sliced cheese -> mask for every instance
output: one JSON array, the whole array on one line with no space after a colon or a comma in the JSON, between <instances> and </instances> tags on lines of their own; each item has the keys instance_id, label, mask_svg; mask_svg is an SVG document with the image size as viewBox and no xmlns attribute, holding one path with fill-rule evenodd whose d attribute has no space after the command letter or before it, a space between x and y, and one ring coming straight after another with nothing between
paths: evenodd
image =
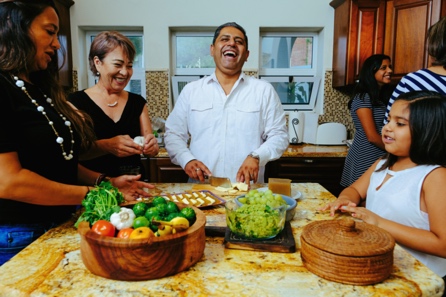
<instances>
[{"instance_id":1,"label":"sliced cheese","mask_svg":"<svg viewBox=\"0 0 446 297\"><path fill-rule=\"evenodd\" d=\"M207 195L205 199L209 201L211 204L215 203L215 199L212 198L208 196Z\"/></svg>"},{"instance_id":2,"label":"sliced cheese","mask_svg":"<svg viewBox=\"0 0 446 297\"><path fill-rule=\"evenodd\" d=\"M217 191L223 192L227 192L232 189L230 188L228 188L219 186L215 188Z\"/></svg>"},{"instance_id":3,"label":"sliced cheese","mask_svg":"<svg viewBox=\"0 0 446 297\"><path fill-rule=\"evenodd\" d=\"M248 189L248 185L244 183L240 182L233 184L233 188L236 189L240 190L241 191L247 191Z\"/></svg>"}]
</instances>

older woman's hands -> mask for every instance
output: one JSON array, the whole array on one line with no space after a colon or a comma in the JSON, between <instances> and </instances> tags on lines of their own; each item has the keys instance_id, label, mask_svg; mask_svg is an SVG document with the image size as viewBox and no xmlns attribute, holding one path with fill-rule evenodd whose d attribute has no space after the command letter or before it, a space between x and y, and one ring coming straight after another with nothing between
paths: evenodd
<instances>
[{"instance_id":1,"label":"older woman's hands","mask_svg":"<svg viewBox=\"0 0 446 297\"><path fill-rule=\"evenodd\" d=\"M152 189L156 186L139 180L141 177L141 175L121 175L123 176L116 177L111 179L111 183L120 190L123 195L126 201L132 201L139 197L144 197L151 196L143 189L145 188Z\"/></svg>"},{"instance_id":2,"label":"older woman's hands","mask_svg":"<svg viewBox=\"0 0 446 297\"><path fill-rule=\"evenodd\" d=\"M159 151L158 141L154 134L149 134L145 136L145 138L143 148L143 154L146 155L150 156L152 157L157 155Z\"/></svg>"}]
</instances>

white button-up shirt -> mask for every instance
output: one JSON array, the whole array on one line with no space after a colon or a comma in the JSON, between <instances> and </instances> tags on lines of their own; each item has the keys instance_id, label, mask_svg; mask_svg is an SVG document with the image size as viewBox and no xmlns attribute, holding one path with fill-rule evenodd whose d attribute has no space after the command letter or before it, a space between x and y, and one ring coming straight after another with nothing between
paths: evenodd
<instances>
[{"instance_id":1,"label":"white button-up shirt","mask_svg":"<svg viewBox=\"0 0 446 297\"><path fill-rule=\"evenodd\" d=\"M254 152L260 156L259 182L264 182L264 170L267 162L281 157L288 145L288 135L286 127L285 114L278 96L271 83L241 74L229 95L225 94L214 73L213 75L191 82L184 87L173 109L166 122L165 143L166 149L173 163L178 164L184 169L187 163L194 159L203 162L215 176L229 177L231 181L235 182L237 172L249 153ZM191 141L188 147L189 136Z\"/></svg>"}]
</instances>

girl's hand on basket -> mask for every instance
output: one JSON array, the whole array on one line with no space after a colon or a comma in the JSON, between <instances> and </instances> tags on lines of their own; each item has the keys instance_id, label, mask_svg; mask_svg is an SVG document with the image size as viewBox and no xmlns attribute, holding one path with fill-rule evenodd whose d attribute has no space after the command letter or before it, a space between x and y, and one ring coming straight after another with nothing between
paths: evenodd
<instances>
[{"instance_id":1,"label":"girl's hand on basket","mask_svg":"<svg viewBox=\"0 0 446 297\"><path fill-rule=\"evenodd\" d=\"M346 206L342 206L340 211L345 211L350 212L350 213L352 217L360 219L369 224L377 226L379 225L379 221L381 217L377 215L369 210L363 207L358 207L350 205Z\"/></svg>"},{"instance_id":2,"label":"girl's hand on basket","mask_svg":"<svg viewBox=\"0 0 446 297\"><path fill-rule=\"evenodd\" d=\"M347 211L342 208L345 206L357 207L356 206L356 204L347 199L342 198L338 198L333 202L331 202L327 204L318 210L324 211L326 210L330 210L330 215L333 216L337 210L341 210L339 211L343 212Z\"/></svg>"}]
</instances>

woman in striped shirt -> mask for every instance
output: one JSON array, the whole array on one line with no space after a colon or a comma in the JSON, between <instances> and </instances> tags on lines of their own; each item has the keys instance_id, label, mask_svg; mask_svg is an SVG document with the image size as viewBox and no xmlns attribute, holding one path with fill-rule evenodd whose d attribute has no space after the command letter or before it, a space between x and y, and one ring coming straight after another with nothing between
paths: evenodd
<instances>
[{"instance_id":1,"label":"woman in striped shirt","mask_svg":"<svg viewBox=\"0 0 446 297\"><path fill-rule=\"evenodd\" d=\"M352 145L349 150L345 163L340 184L344 187L348 187L357 179L380 157L385 153L381 133L386 106L392 92L394 86L390 85L391 81L392 69L391 61L389 56L381 54L371 56L365 60L359 75L359 80L355 88L354 94L348 105L355 128L355 135Z\"/></svg>"},{"instance_id":2,"label":"woman in striped shirt","mask_svg":"<svg viewBox=\"0 0 446 297\"><path fill-rule=\"evenodd\" d=\"M427 37L428 43L428 54L433 61L431 67L422 69L408 74L401 79L394 91L388 103L384 120L384 123L387 123L388 114L393 103L400 94L420 90L426 90L435 91L446 96L446 16L429 28Z\"/></svg>"}]
</instances>

